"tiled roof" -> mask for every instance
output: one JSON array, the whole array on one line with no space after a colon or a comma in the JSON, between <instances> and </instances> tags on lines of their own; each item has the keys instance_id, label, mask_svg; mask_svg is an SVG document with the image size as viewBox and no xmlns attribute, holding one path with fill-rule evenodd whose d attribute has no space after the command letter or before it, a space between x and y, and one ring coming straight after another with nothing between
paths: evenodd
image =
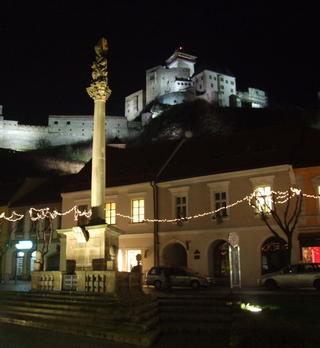
<instances>
[{"instance_id":1,"label":"tiled roof","mask_svg":"<svg viewBox=\"0 0 320 348\"><path fill-rule=\"evenodd\" d=\"M34 188L34 189L25 194L21 197L10 204L11 207L20 207L41 204L46 204L60 202L62 201L61 197L61 193L65 184L71 180L73 176L69 175L67 176L62 176L50 177L42 183Z\"/></svg>"},{"instance_id":2,"label":"tiled roof","mask_svg":"<svg viewBox=\"0 0 320 348\"><path fill-rule=\"evenodd\" d=\"M187 139L160 175L157 181L165 181L212 174L257 168L283 164L291 164L296 167L316 165L320 164L320 159L318 153L320 142L320 132L314 129L279 127L267 128L226 136L207 139ZM107 147L107 161L106 165L107 179L107 187L139 183L154 180L157 174L178 145L180 141L167 141L167 142L151 144L147 146L124 149ZM91 177L91 161L64 187L64 192L80 191L90 189Z\"/></svg>"}]
</instances>

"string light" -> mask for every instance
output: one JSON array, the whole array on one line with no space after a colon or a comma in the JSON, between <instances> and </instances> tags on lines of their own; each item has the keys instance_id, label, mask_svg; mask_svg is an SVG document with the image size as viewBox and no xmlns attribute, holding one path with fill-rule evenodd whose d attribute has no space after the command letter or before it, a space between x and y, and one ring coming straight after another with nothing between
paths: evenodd
<instances>
[{"instance_id":1,"label":"string light","mask_svg":"<svg viewBox=\"0 0 320 348\"><path fill-rule=\"evenodd\" d=\"M25 215L23 214L19 214L14 211L13 211L11 215L10 216L6 216L4 212L0 214L0 220L3 219L11 222L15 222L20 220L24 218Z\"/></svg>"},{"instance_id":2,"label":"string light","mask_svg":"<svg viewBox=\"0 0 320 348\"><path fill-rule=\"evenodd\" d=\"M34 221L42 220L47 218L54 219L58 216L64 216L69 214L74 211L74 221L77 221L79 216L85 216L86 218L90 218L92 214L91 210L88 210L80 211L77 206L74 206L74 207L63 213L61 213L56 210L50 211L50 208L44 208L40 209L32 208L29 209L29 215L31 220Z\"/></svg>"},{"instance_id":3,"label":"string light","mask_svg":"<svg viewBox=\"0 0 320 348\"><path fill-rule=\"evenodd\" d=\"M182 218L166 219L168 218L160 219L151 219L147 218L143 220L143 222L154 223L154 222L163 223L174 223L188 221L194 219L196 219L210 215L214 215L220 212L234 207L245 202L254 209L258 207L252 202L260 198L272 197L272 202L275 204L285 204L288 200L300 195L306 198L320 199L320 195L314 195L303 193L301 189L291 187L286 191L271 191L267 195L263 196L256 190L243 198L235 202L211 211L204 212ZM65 216L73 212L74 216L74 221L78 220L79 216L85 216L86 218L90 218L92 214L92 210L79 210L77 205L64 212L59 212L56 210L51 211L49 207L38 209L33 207L29 209L29 216L32 221L39 221L48 218L52 220L59 216ZM3 219L12 222L18 221L24 218L26 214L20 214L13 211L9 217L4 212L0 214L0 220ZM126 215L117 212L117 216L133 221L134 217Z\"/></svg>"}]
</instances>

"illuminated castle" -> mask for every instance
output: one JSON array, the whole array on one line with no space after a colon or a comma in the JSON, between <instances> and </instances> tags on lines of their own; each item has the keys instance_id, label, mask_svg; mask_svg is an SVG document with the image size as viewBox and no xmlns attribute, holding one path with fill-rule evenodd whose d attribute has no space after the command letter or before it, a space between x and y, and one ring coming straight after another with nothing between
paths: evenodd
<instances>
[{"instance_id":1,"label":"illuminated castle","mask_svg":"<svg viewBox=\"0 0 320 348\"><path fill-rule=\"evenodd\" d=\"M130 121L135 119L142 111L146 105L156 102L160 104L173 105L200 98L204 99L221 107L240 107L247 104L251 107L266 107L268 103L265 92L254 88L249 88L247 92L238 92L236 88L236 78L232 76L209 70L204 70L199 73L195 73L195 65L197 57L184 52L181 46L166 61L166 66L159 66L146 70L146 90L140 90L131 94L125 98L125 116ZM151 107L150 111L153 118L158 115L158 111Z\"/></svg>"}]
</instances>

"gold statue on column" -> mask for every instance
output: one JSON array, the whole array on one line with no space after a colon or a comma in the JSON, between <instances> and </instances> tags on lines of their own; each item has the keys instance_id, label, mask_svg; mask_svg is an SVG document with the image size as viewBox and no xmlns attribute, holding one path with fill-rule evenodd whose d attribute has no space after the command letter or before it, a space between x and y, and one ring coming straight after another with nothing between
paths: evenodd
<instances>
[{"instance_id":1,"label":"gold statue on column","mask_svg":"<svg viewBox=\"0 0 320 348\"><path fill-rule=\"evenodd\" d=\"M96 54L96 58L91 67L92 69L92 81L91 85L87 89L89 96L95 100L107 100L111 94L111 90L109 89L108 82L107 59L106 57L108 49L108 44L106 38L101 38L95 46L94 49Z\"/></svg>"}]
</instances>

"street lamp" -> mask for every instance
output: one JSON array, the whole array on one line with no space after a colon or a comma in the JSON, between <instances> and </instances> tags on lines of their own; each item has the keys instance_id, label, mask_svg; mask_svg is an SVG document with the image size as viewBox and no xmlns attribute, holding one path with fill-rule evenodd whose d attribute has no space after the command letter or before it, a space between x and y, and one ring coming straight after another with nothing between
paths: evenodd
<instances>
[{"instance_id":1,"label":"street lamp","mask_svg":"<svg viewBox=\"0 0 320 348\"><path fill-rule=\"evenodd\" d=\"M159 239L159 224L157 220L159 219L158 202L158 188L157 183L160 176L174 157L178 151L187 139L191 138L193 135L191 131L185 131L184 136L180 141L176 147L166 161L162 166L151 183L153 190L153 203L154 213L154 233L153 231L154 239L154 265L159 267L160 261L159 248L160 244Z\"/></svg>"}]
</instances>

